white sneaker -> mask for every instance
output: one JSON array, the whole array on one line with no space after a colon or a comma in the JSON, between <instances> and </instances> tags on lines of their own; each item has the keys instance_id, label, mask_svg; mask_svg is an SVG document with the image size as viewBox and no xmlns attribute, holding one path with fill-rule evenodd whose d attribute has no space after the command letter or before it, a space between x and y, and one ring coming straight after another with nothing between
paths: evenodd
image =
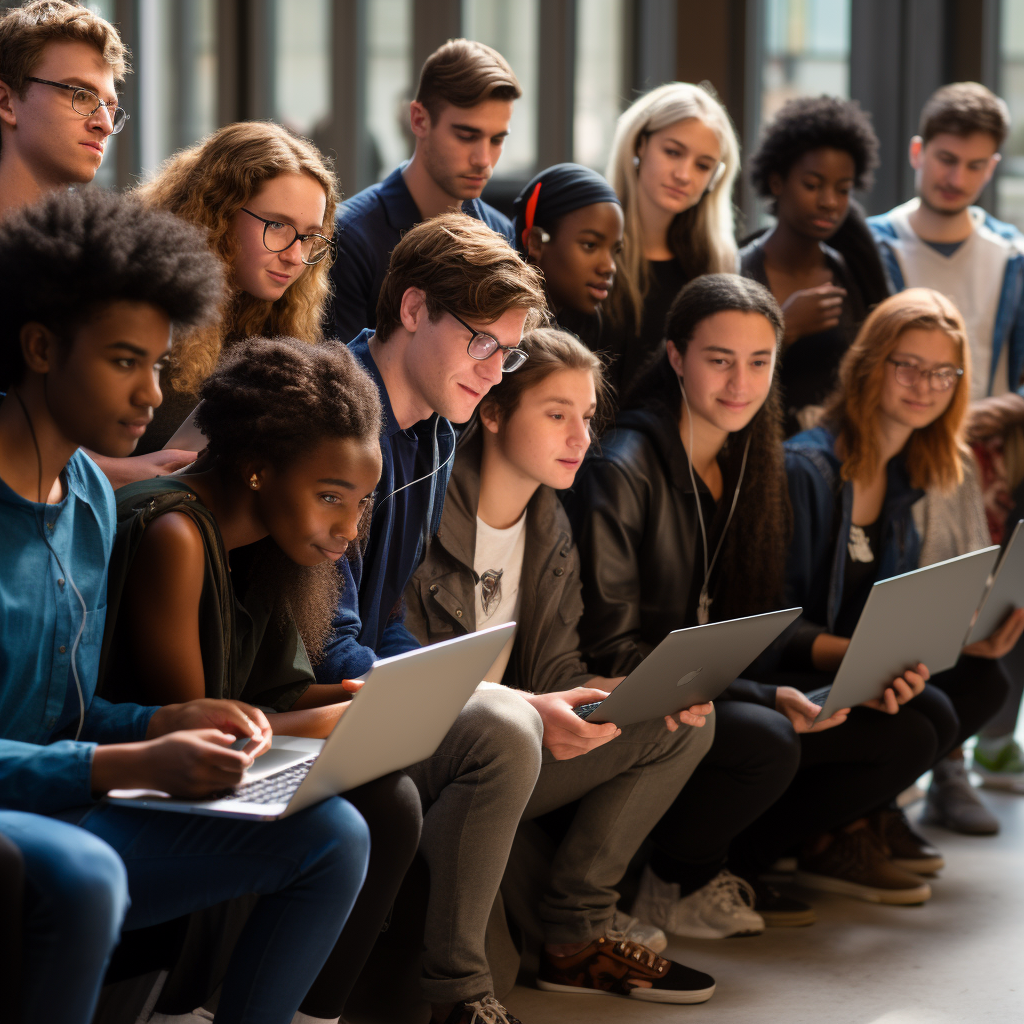
<instances>
[{"instance_id":1,"label":"white sneaker","mask_svg":"<svg viewBox=\"0 0 1024 1024\"><path fill-rule=\"evenodd\" d=\"M625 940L634 942L647 948L658 954L667 948L667 936L663 930L652 925L642 923L638 918L630 916L617 909L610 925L605 933L606 937L619 941Z\"/></svg>"},{"instance_id":2,"label":"white sneaker","mask_svg":"<svg viewBox=\"0 0 1024 1024\"><path fill-rule=\"evenodd\" d=\"M672 934L684 937L712 939L759 934L765 930L764 919L754 911L754 891L748 883L724 869L712 880L696 892L681 898L678 884L663 882L647 865L643 873L637 898L633 906L633 913L641 919L652 923Z\"/></svg>"}]
</instances>

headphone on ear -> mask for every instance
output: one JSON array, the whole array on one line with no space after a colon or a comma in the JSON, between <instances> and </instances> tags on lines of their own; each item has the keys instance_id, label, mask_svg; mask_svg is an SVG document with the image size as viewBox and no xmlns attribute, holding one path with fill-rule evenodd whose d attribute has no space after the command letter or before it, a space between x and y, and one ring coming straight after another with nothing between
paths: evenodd
<instances>
[{"instance_id":1,"label":"headphone on ear","mask_svg":"<svg viewBox=\"0 0 1024 1024\"><path fill-rule=\"evenodd\" d=\"M717 165L706 188L705 193L712 193L725 175L726 165L724 160L720 160Z\"/></svg>"}]
</instances>

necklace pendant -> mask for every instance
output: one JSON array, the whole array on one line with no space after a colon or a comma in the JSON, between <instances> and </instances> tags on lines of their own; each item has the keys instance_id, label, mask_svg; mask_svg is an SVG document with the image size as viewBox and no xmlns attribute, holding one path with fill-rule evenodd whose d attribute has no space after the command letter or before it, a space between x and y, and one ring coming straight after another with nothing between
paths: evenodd
<instances>
[{"instance_id":1,"label":"necklace pendant","mask_svg":"<svg viewBox=\"0 0 1024 1024\"><path fill-rule=\"evenodd\" d=\"M702 590L699 599L697 613L697 618L698 624L703 625L708 623L710 618L709 609L711 599L706 590Z\"/></svg>"}]
</instances>

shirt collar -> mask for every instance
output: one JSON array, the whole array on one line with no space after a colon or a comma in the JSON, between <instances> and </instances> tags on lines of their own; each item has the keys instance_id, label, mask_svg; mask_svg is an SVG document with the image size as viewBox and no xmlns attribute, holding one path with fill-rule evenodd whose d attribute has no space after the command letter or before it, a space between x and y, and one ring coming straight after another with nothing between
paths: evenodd
<instances>
[{"instance_id":1,"label":"shirt collar","mask_svg":"<svg viewBox=\"0 0 1024 1024\"><path fill-rule=\"evenodd\" d=\"M403 171L409 165L407 160L394 170L381 184L378 194L384 206L387 218L392 227L404 231L414 226L422 221L421 214L404 180ZM465 212L481 220L476 199L462 201L461 212Z\"/></svg>"}]
</instances>

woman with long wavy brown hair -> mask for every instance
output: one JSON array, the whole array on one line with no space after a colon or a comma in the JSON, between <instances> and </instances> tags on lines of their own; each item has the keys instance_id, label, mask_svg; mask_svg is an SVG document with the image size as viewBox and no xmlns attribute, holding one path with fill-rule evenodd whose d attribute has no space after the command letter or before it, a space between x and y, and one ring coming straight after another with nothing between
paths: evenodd
<instances>
[{"instance_id":1,"label":"woman with long wavy brown hair","mask_svg":"<svg viewBox=\"0 0 1024 1024\"><path fill-rule=\"evenodd\" d=\"M219 322L178 341L174 359L161 383L166 396L159 416L144 438L148 452L163 446L195 405L200 385L213 370L223 349L237 340L257 336L290 336L313 344L322 340L324 310L330 291L328 271L333 253L334 216L339 197L338 186L329 162L312 143L271 122L244 122L226 126L171 157L152 180L135 190L145 204L166 209L207 230L210 247L224 262L231 288Z\"/></svg>"}]
</instances>

